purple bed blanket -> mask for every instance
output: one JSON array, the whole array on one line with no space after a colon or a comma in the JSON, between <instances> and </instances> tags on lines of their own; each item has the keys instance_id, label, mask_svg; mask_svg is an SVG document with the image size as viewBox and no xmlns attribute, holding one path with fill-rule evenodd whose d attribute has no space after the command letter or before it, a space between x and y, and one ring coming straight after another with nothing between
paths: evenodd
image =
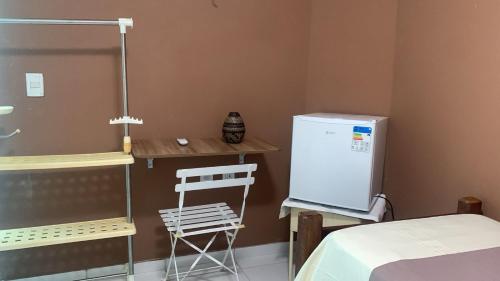
<instances>
[{"instance_id":1,"label":"purple bed blanket","mask_svg":"<svg viewBox=\"0 0 500 281\"><path fill-rule=\"evenodd\" d=\"M500 281L500 247L474 251L447 255L418 259L402 260L386 264L374 269L371 274L370 281Z\"/></svg>"}]
</instances>

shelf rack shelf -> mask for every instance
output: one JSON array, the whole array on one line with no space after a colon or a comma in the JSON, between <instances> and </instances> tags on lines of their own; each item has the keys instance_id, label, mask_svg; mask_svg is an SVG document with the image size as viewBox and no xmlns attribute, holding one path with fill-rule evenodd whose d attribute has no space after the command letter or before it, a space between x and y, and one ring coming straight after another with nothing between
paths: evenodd
<instances>
[{"instance_id":1,"label":"shelf rack shelf","mask_svg":"<svg viewBox=\"0 0 500 281\"><path fill-rule=\"evenodd\" d=\"M52 155L30 156L22 156L0 157L0 171L14 171L37 170L55 169L76 168L88 167L109 166L133 164L135 159L130 155L123 152L110 152L108 153L80 154L68 155Z\"/></svg>"},{"instance_id":2,"label":"shelf rack shelf","mask_svg":"<svg viewBox=\"0 0 500 281\"><path fill-rule=\"evenodd\" d=\"M69 243L94 240L133 235L137 232L134 223L128 223L126 217L71 223L52 225L23 228L0 230L0 252L5 251L45 246Z\"/></svg>"}]
</instances>

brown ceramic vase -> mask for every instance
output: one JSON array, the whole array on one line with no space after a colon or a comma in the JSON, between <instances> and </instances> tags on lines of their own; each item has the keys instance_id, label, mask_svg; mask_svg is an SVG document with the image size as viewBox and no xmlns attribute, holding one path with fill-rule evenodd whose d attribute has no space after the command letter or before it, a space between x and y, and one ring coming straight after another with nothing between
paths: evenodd
<instances>
[{"instance_id":1,"label":"brown ceramic vase","mask_svg":"<svg viewBox=\"0 0 500 281\"><path fill-rule=\"evenodd\" d=\"M224 140L228 143L236 144L242 142L245 134L246 128L245 130L245 125L242 118L238 112L230 112L225 119L222 130Z\"/></svg>"}]
</instances>

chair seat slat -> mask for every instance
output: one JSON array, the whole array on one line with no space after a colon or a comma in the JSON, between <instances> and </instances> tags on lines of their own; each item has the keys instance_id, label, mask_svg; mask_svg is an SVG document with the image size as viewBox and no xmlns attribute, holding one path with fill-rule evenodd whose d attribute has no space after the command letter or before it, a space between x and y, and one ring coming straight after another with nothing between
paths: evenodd
<instances>
[{"instance_id":1,"label":"chair seat slat","mask_svg":"<svg viewBox=\"0 0 500 281\"><path fill-rule=\"evenodd\" d=\"M224 206L226 207L214 208L188 211L184 212L183 210L181 213L181 219L185 219L185 216L192 215L217 213L219 212L226 213L229 211L230 213L233 212L228 206ZM176 220L178 219L179 213L177 212L178 213L173 213L161 214L162 219L163 218L170 218Z\"/></svg>"},{"instance_id":2,"label":"chair seat slat","mask_svg":"<svg viewBox=\"0 0 500 281\"><path fill-rule=\"evenodd\" d=\"M227 219L214 221L204 222L193 224L182 226L180 228L182 231L191 229L204 228L212 226L223 225L239 222L239 218L235 218L231 219ZM168 228L169 231L176 231L176 228L177 227L173 226Z\"/></svg>"},{"instance_id":3,"label":"chair seat slat","mask_svg":"<svg viewBox=\"0 0 500 281\"><path fill-rule=\"evenodd\" d=\"M181 216L181 220L201 218L205 217L209 217L221 215L230 215L235 213L230 209L227 210L221 211L217 210L210 212L205 213L189 214L182 214ZM172 217L168 217L164 215L162 215L162 219L165 221L178 221L178 216Z\"/></svg>"},{"instance_id":4,"label":"chair seat slat","mask_svg":"<svg viewBox=\"0 0 500 281\"><path fill-rule=\"evenodd\" d=\"M227 226L214 228L199 230L188 232L182 233L181 237L185 237L210 233L222 231L232 230L245 227L242 223L241 225L233 226Z\"/></svg>"},{"instance_id":5,"label":"chair seat slat","mask_svg":"<svg viewBox=\"0 0 500 281\"><path fill-rule=\"evenodd\" d=\"M181 225L186 225L198 223L203 222L214 221L228 219L237 218L239 217L235 214L231 214L229 215L222 215L210 217L202 218L191 219L187 220L183 220L181 221ZM166 226L170 227L175 226L176 222L177 221L167 221L163 220Z\"/></svg>"}]
</instances>

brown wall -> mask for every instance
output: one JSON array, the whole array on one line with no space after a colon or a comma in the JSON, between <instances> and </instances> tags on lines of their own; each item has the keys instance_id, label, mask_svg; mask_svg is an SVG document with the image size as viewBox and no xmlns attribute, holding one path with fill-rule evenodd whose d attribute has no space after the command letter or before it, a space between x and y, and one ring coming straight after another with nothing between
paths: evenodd
<instances>
[{"instance_id":1,"label":"brown wall","mask_svg":"<svg viewBox=\"0 0 500 281\"><path fill-rule=\"evenodd\" d=\"M306 101L306 109L310 112L339 112L388 115L390 110L393 79L393 64L397 7L397 0L389 0L369 1L363 0L312 0L311 25L309 45L308 79Z\"/></svg>"},{"instance_id":2,"label":"brown wall","mask_svg":"<svg viewBox=\"0 0 500 281\"><path fill-rule=\"evenodd\" d=\"M495 121L498 115L500 62L498 55L500 41L496 27L500 25L500 3L496 1L433 1L328 1L312 0L309 64L306 111L325 111L390 115L390 123L384 189L394 201L398 218L404 218L454 212L458 198L467 195L476 195L484 201L486 215L500 220L500 191L498 187L500 158L496 143L498 135Z\"/></svg>"},{"instance_id":3,"label":"brown wall","mask_svg":"<svg viewBox=\"0 0 500 281\"><path fill-rule=\"evenodd\" d=\"M500 38L497 31L500 24L500 1L477 1L457 0L439 1L425 0L421 1L400 1L398 14L397 43L394 91L392 102L388 169L386 179L386 189L394 199L401 216L406 217L454 211L457 198L469 194L478 196L484 201L486 215L500 220L500 172L500 153L497 145L500 134L497 123L500 101L500 59L498 53L500 49Z\"/></svg>"},{"instance_id":4,"label":"brown wall","mask_svg":"<svg viewBox=\"0 0 500 281\"><path fill-rule=\"evenodd\" d=\"M304 111L306 61L310 3L302 0L218 1L219 8L214 8L209 0L122 1L76 0L71 5L62 0L32 1L4 1L0 2L0 17L76 18L104 18L133 17L136 24L128 36L130 107L132 115L144 118L145 125L132 128L132 138L185 137L219 137L223 120L228 111L240 111L246 123L248 136L261 137L281 147L281 152L260 156L249 156L248 162L258 162L257 181L249 196L245 222L248 226L238 239L238 246L284 241L287 237L287 221L277 221L280 203L287 196L290 152L291 116ZM1 119L6 131L19 127L24 133L0 144L0 153L17 155L57 153L78 153L116 150L120 148L121 130L107 125L107 120L120 113L119 36L114 28L77 27L1 26L0 34L0 104L15 104L15 113ZM123 170L118 168L100 170L62 171L51 173L1 174L0 228L100 218L124 215ZM135 222L138 229L134 247L136 261L167 257L169 251L168 237L157 214L157 209L175 206L178 198L173 189L176 168L235 163L235 157L157 160L154 169L147 170L145 161L138 161L133 167L133 205ZM124 261L126 242L118 239L0 253L0 279L107 265ZM24 72L41 72L45 73L46 97L39 99L25 97ZM190 198L192 203L202 202L205 198L240 203L242 192L199 194Z\"/></svg>"}]
</instances>

